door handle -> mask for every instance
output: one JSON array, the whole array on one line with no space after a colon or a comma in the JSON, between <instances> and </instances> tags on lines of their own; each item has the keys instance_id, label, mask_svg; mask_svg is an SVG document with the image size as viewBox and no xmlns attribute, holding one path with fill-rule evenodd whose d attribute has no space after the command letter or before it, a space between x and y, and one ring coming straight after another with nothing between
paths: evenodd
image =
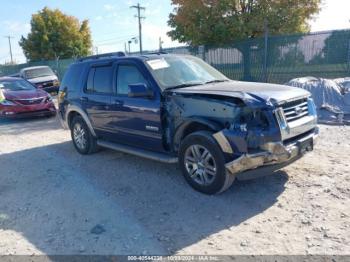
<instances>
[{"instance_id":1,"label":"door handle","mask_svg":"<svg viewBox=\"0 0 350 262\"><path fill-rule=\"evenodd\" d=\"M89 101L88 97L81 97L80 100L84 102L85 102Z\"/></svg>"},{"instance_id":2,"label":"door handle","mask_svg":"<svg viewBox=\"0 0 350 262\"><path fill-rule=\"evenodd\" d=\"M123 105L123 101L121 100L114 100L113 104L117 106L122 106Z\"/></svg>"}]
</instances>

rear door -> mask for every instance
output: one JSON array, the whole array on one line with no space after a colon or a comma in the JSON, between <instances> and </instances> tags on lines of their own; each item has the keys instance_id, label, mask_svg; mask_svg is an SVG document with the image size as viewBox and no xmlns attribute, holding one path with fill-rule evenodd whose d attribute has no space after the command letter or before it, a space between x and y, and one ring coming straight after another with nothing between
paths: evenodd
<instances>
[{"instance_id":1,"label":"rear door","mask_svg":"<svg viewBox=\"0 0 350 262\"><path fill-rule=\"evenodd\" d=\"M113 119L111 116L111 97L113 94L113 68L112 64L102 64L98 65L94 65L89 69L87 82L84 90L84 94L81 98L83 106L89 117L93 127L98 135L104 137L110 136L113 131Z\"/></svg>"},{"instance_id":2,"label":"rear door","mask_svg":"<svg viewBox=\"0 0 350 262\"><path fill-rule=\"evenodd\" d=\"M116 89L116 95L112 99L114 118L114 127L117 131L117 136L115 137L119 143L125 143L137 147L139 147L155 151L163 151L162 138L162 131L160 115L160 95L155 86L152 85L152 81L148 77L147 70L143 67L135 62L131 61L122 61L117 63L115 83ZM146 84L148 88L154 91L154 97L150 98L132 97L128 97L129 89L129 84L139 84L141 83Z\"/></svg>"}]
</instances>

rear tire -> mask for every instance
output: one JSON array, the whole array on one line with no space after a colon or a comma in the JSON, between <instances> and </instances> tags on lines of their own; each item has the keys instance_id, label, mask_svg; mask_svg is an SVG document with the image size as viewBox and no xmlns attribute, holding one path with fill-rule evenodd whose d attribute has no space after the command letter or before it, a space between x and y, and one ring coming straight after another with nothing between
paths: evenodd
<instances>
[{"instance_id":1,"label":"rear tire","mask_svg":"<svg viewBox=\"0 0 350 262\"><path fill-rule=\"evenodd\" d=\"M199 131L189 135L181 142L179 153L179 161L181 169L186 180L192 188L202 193L210 195L223 192L231 186L235 178L235 176L227 172L225 165L225 158L221 149L209 131Z\"/></svg>"},{"instance_id":2,"label":"rear tire","mask_svg":"<svg viewBox=\"0 0 350 262\"><path fill-rule=\"evenodd\" d=\"M87 125L84 120L81 116L75 116L72 122L71 127L71 135L74 146L79 153L85 155L94 153L98 151L97 139L92 135Z\"/></svg>"}]
</instances>

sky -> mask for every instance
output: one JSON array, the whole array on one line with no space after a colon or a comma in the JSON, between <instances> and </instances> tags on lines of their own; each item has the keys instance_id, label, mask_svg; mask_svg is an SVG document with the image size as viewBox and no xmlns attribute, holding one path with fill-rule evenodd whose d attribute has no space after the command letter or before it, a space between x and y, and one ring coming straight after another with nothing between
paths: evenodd
<instances>
[{"instance_id":1,"label":"sky","mask_svg":"<svg viewBox=\"0 0 350 262\"><path fill-rule=\"evenodd\" d=\"M173 9L169 0L89 0L89 1L77 0L2 0L1 5L0 28L0 64L10 60L8 39L4 36L11 36L12 48L14 59L19 63L25 62L25 58L21 49L18 43L22 35L26 36L30 30L30 23L31 15L46 6L53 8L58 8L67 14L75 16L80 20L89 19L92 35L93 45L98 48L98 52L100 53L124 50L124 44L134 37L138 37L138 22L135 16L137 11L129 7L138 3L147 8L141 14L147 18L143 22L143 50L156 50L159 46L159 37L161 37L163 42L163 47L172 47L180 45L179 43L171 40L165 33L171 29L167 26L168 15ZM311 32L350 28L350 0L323 0L322 9L321 13L311 22ZM137 51L139 47L137 43L131 43L131 51Z\"/></svg>"}]
</instances>

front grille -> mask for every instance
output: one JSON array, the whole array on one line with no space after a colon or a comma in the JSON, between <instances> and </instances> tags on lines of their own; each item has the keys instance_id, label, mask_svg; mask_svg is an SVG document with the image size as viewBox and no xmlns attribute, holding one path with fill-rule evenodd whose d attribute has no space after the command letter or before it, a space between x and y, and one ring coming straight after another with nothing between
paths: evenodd
<instances>
[{"instance_id":1,"label":"front grille","mask_svg":"<svg viewBox=\"0 0 350 262\"><path fill-rule=\"evenodd\" d=\"M32 99L27 99L15 100L16 103L23 105L35 105L39 104L43 102L44 98L34 98Z\"/></svg>"},{"instance_id":2,"label":"front grille","mask_svg":"<svg viewBox=\"0 0 350 262\"><path fill-rule=\"evenodd\" d=\"M283 104L282 107L285 117L287 122L292 122L302 118L308 115L309 115L308 106L308 99L306 98L302 99L301 99Z\"/></svg>"},{"instance_id":3,"label":"front grille","mask_svg":"<svg viewBox=\"0 0 350 262\"><path fill-rule=\"evenodd\" d=\"M50 81L46 82L43 82L34 84L37 86L41 86L43 88L51 87L54 86L54 81Z\"/></svg>"}]
</instances>

